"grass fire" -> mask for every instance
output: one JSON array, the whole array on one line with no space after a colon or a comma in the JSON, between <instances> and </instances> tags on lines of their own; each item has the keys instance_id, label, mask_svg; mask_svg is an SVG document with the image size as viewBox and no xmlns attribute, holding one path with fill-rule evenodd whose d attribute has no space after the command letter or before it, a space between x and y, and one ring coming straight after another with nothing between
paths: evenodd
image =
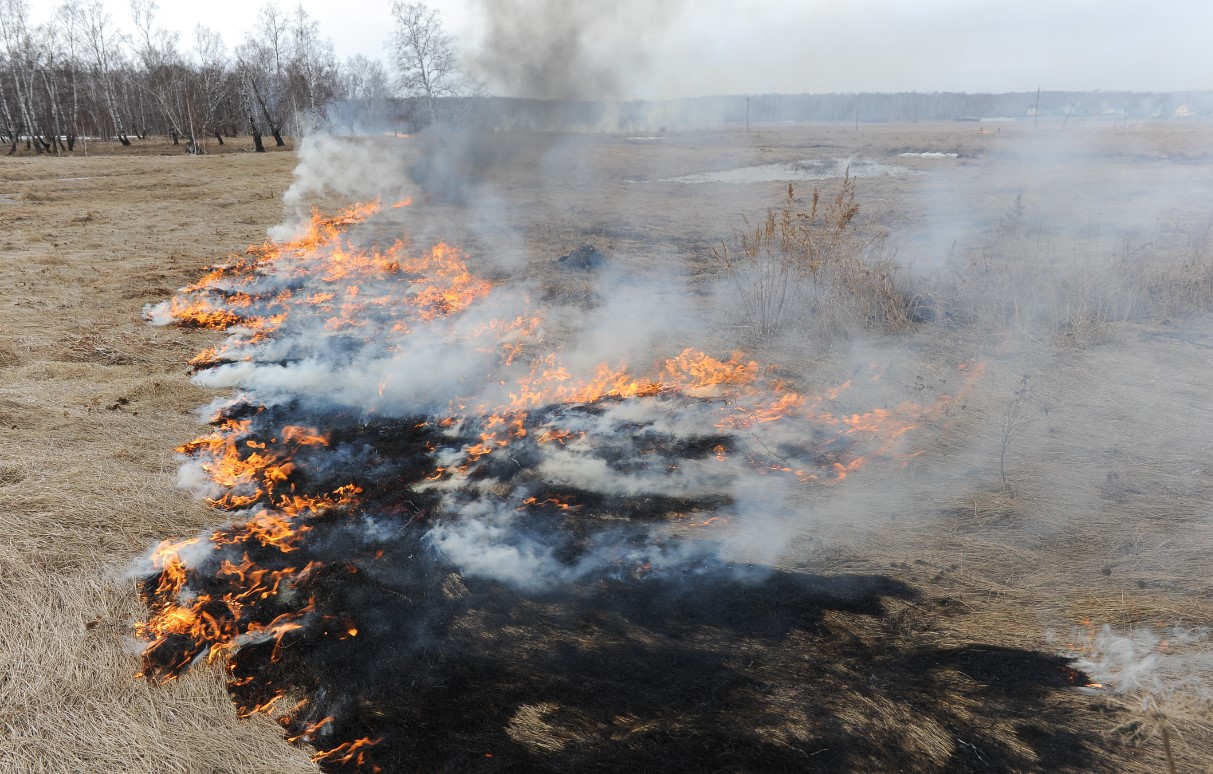
<instances>
[{"instance_id":1,"label":"grass fire","mask_svg":"<svg viewBox=\"0 0 1213 774\"><path fill-rule=\"evenodd\" d=\"M279 153L11 158L0 170L0 242L15 258L0 265L8 294L0 309L0 705L0 771L262 772L535 771L1188 771L1213 761L1209 686L1210 404L1206 399L1212 277L1204 123L1078 121L1007 122L981 135L967 122L800 124L622 133L499 131L344 138L316 134Z\"/></svg>"},{"instance_id":2,"label":"grass fire","mask_svg":"<svg viewBox=\"0 0 1213 774\"><path fill-rule=\"evenodd\" d=\"M240 717L257 713L276 718L293 741L310 743L323 767L378 770L437 764L436 754L468 731L418 751L409 704L433 712L431 692L477 662L517 662L538 677L511 690L544 698L542 656L516 653L516 642L474 644L484 607L517 616L543 602L542 629L594 626L605 615L672 638L650 610L674 606L696 610L680 627L710 628L747 596L788 595L760 629L819 614L830 607L880 610L882 596L912 597L910 588L878 576L821 578L730 557L730 536L792 520L773 493L790 486L836 486L873 461L894 469L911 458L904 438L925 423L940 423L980 377L981 366L959 367L954 390L931 401L860 411L845 409L848 381L819 395L799 394L787 380L737 351L724 360L687 348L644 375L602 362L582 375L571 371L545 341L543 309L486 320L472 309L496 306L492 284L471 274L460 250L442 243L420 250L403 237L384 249L359 245L352 232L373 222L378 205L356 205L331 218L314 215L303 237L248 249L147 313L151 319L228 332L225 342L191 361L200 376L232 382L241 392L212 410L212 432L178 448L187 459L180 476L214 509L230 514L228 524L184 540L162 542L147 558L141 588L151 616L135 628L143 642L144 677L166 682L198 662L222 664ZM484 374L456 367L447 405L410 403L412 340L441 341L451 361L471 352ZM589 752L570 742L548 756L497 741L490 752L495 764L563 768ZM295 391L279 371L328 372L337 392ZM353 371L380 379L373 393L350 383ZM346 684L333 677L353 667L367 672ZM626 674L613 691L637 690ZM855 378L879 377L875 363ZM704 690L687 678L679 690ZM630 724L655 722L645 711Z\"/></svg>"},{"instance_id":3,"label":"grass fire","mask_svg":"<svg viewBox=\"0 0 1213 774\"><path fill-rule=\"evenodd\" d=\"M554 0L390 0L249 8L140 0L47 4L0 0L0 672L0 774L112 771L134 774L399 774L405 772L999 772L1155 774L1213 770L1213 78L1207 63L1213 4L1160 0L1145 14L1125 3L818 3L558 2Z\"/></svg>"}]
</instances>

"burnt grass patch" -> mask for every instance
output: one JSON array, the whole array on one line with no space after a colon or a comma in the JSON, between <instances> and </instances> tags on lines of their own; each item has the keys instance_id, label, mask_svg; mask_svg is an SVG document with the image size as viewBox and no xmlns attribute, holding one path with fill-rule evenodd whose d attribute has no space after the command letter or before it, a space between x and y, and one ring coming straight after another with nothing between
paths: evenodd
<instances>
[{"instance_id":1,"label":"burnt grass patch","mask_svg":"<svg viewBox=\"0 0 1213 774\"><path fill-rule=\"evenodd\" d=\"M245 447L293 454L294 465L279 487L314 496L353 483L363 490L355 502L313 515L297 543L267 546L235 524L188 573L189 593L217 600L203 610L215 626L242 633L224 658L229 690L240 713L264 712L280 721L291 740L316 747L324 771L544 772L1059 771L1099 770L1109 758L1106 742L1082 730L1070 688L1090 681L1066 659L1046 653L934 639L935 626L900 627L909 606L923 620L951 614L904 582L886 575L820 575L726 562L676 534L660 538L674 553L688 547L693 557L668 570L627 558L626 546L653 541L652 521L727 506L725 498L606 494L550 482L529 470L540 456L532 437L474 471L512 489L524 485L537 501L526 508L525 533L571 568L608 535L621 550L617 563L532 590L461 574L426 541L427 529L455 503L489 495L470 485L437 495L420 484L433 476L435 450L472 442L475 429L446 428L425 418L388 419L288 405L264 407L234 406L224 418L249 420ZM611 467L639 457L656 468L727 447L728 437L703 436L680 440L641 428L639 434L618 433L594 452ZM170 677L207 654L203 642L173 635L144 654L149 676ZM216 601L242 593L238 564L272 573L297 568L274 594L236 608ZM325 428L326 444L286 447L286 421ZM142 597L154 605L160 575L142 580Z\"/></svg>"},{"instance_id":2,"label":"burnt grass patch","mask_svg":"<svg viewBox=\"0 0 1213 774\"><path fill-rule=\"evenodd\" d=\"M397 543L375 562L317 574L307 586L328 625L310 625L277 648L269 642L240 650L229 673L238 704L253 707L278 690L312 699L309 712L293 721L295 734L326 716L335 717L311 741L321 750L360 738L375 739L362 764L321 761L326 771L553 771L1050 771L1099 769L1101 743L1077 732L1068 711L1047 697L1087 679L1065 659L1047 654L981 645L935 647L892 633L884 625L890 602L918 604L918 592L891 577L867 575L822 576L728 565L694 568L677 576L604 578L528 595L492 581L461 577L420 550ZM916 722L934 729L938 749L925 754L906 740ZM333 637L352 625L357 637Z\"/></svg>"}]
</instances>

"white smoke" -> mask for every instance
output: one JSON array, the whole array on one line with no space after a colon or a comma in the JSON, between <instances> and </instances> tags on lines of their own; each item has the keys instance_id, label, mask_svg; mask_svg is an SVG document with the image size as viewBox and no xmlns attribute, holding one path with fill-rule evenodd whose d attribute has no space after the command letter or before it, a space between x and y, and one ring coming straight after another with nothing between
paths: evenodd
<instances>
[{"instance_id":1,"label":"white smoke","mask_svg":"<svg viewBox=\"0 0 1213 774\"><path fill-rule=\"evenodd\" d=\"M1210 687L1213 676L1213 633L1209 628L1173 626L1163 629L1138 628L1125 631L1104 624L1095 630L1072 629L1064 639L1057 631L1046 632L1046 639L1077 656L1076 666L1105 688L1119 694L1146 695L1159 702L1179 697L1189 702L1193 700L1213 706L1213 692Z\"/></svg>"},{"instance_id":2,"label":"white smoke","mask_svg":"<svg viewBox=\"0 0 1213 774\"><path fill-rule=\"evenodd\" d=\"M304 138L298 151L298 163L294 171L294 180L283 196L288 213L287 221L268 230L271 240L286 242L301 236L312 204L321 196L334 196L347 201L367 201L379 199L389 204L405 199L416 192L416 187L409 182L400 165L402 161L400 154L384 154L382 149L368 143L317 133Z\"/></svg>"},{"instance_id":3,"label":"white smoke","mask_svg":"<svg viewBox=\"0 0 1213 774\"><path fill-rule=\"evenodd\" d=\"M760 423L744 416L752 407L725 386L600 402L588 407L530 406L523 462L508 447L466 467L467 447L479 435L492 436L486 418L508 406L530 372L559 371L555 387L587 380L599 366L626 367L631 379L662 378L662 363L695 342L714 337L705 304L695 302L687 279L637 255L612 254L596 269L578 269L552 262L545 275L509 231L509 220L483 214L505 206L489 186L471 190L461 231L494 235L465 259L473 275L487 268L496 285L468 307L429 321L408 317L407 307L420 287L396 273L325 274L307 247L263 264L254 276L219 280L216 305L233 292L267 298L267 316L282 308L276 299L327 296L325 304L290 305L290 316L266 337L239 325L194 382L206 388L235 391L238 403L379 418L448 418L428 454L441 473L414 489L440 496L441 505L425 540L460 571L531 589L641 564L662 571L711 557L718 563L777 565L797 538L866 516L866 502L848 500L829 487L838 457L876 452L863 433L845 430L838 417L900 402L903 391L863 370L864 387L852 387L854 401L824 408L835 429L823 431L812 417ZM398 160L358 142L317 135L306 140L286 204L296 209L272 238L295 239L303 204L318 197L393 199L415 193ZM424 255L439 226L425 207L382 208L327 247L336 256L395 240L412 231L408 255ZM548 499L549 492L587 498L621 512L613 518L629 528L617 530L598 512L586 522L587 542L570 556L565 535L551 531L555 505L528 506L526 498ZM178 483L201 498L222 495L197 458L183 464ZM542 308L536 300L560 283L577 286L573 301ZM484 336L496 322L535 317L543 322ZM855 344L847 371L873 357L869 349ZM534 441L544 431L562 436L560 443ZM357 316L332 322L348 302ZM518 346L512 361L502 360L502 346ZM170 311L163 304L148 311L157 320ZM759 393L774 381L763 374L756 383ZM627 514L641 514L659 524L637 522ZM551 364L532 358L553 354Z\"/></svg>"},{"instance_id":4,"label":"white smoke","mask_svg":"<svg viewBox=\"0 0 1213 774\"><path fill-rule=\"evenodd\" d=\"M556 555L564 545L535 535L525 525L526 515L486 499L462 505L459 519L438 524L427 532L425 541L464 575L503 582L525 591L537 591L590 578L615 575L639 579L652 574L660 578L684 571L695 563L716 562L717 545L707 541L684 541L662 540L655 531L638 538L636 533L622 530L597 532L571 561Z\"/></svg>"}]
</instances>

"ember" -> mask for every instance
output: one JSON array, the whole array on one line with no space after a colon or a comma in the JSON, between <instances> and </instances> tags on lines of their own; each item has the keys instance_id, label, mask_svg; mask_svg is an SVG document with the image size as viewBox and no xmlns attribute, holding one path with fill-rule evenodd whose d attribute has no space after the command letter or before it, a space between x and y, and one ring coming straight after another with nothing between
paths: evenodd
<instances>
[{"instance_id":1,"label":"ember","mask_svg":"<svg viewBox=\"0 0 1213 774\"><path fill-rule=\"evenodd\" d=\"M385 760L407 760L412 738L406 719L375 710L432 694L444 659L470 666L474 645L462 622L479 614L486 622L512 605L543 618L541 600L561 600L576 611L608 607L643 620L651 603L635 587L695 607L684 583L744 606L731 588L795 590L791 598L852 605L823 591L819 582L727 560L712 537L719 530L742 527L749 512L780 507L749 482L761 477L784 486L835 486L877 459L896 459L903 436L944 411L951 399L854 412L838 404L851 383L820 394L806 394L739 352L722 359L688 348L645 374L621 362L578 373L555 351L542 350L543 313L527 307L487 320L479 307L494 309L494 286L472 274L460 249L444 244L421 250L400 239L383 250L359 247L347 232L379 211L373 203L354 206L334 217L313 216L308 232L294 241L250 248L147 314L156 322L226 330L229 338L192 361L201 383L243 390L214 413L211 432L177 449L186 459L179 478L231 521L190 539L163 542L146 558L140 590L151 614L135 630L144 643L142 676L168 682L199 661L223 663L240 716L262 713L280 721L291 741L315 746L315 760L328 769L379 771ZM449 380L426 386L424 353L433 348L470 355ZM907 593L899 586L859 585L874 596ZM968 367L963 392L981 372Z\"/></svg>"}]
</instances>

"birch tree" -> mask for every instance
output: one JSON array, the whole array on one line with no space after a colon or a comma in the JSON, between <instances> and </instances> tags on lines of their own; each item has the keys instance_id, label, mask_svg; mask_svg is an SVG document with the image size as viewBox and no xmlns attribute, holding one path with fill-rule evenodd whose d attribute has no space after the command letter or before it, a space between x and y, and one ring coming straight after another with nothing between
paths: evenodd
<instances>
[{"instance_id":1,"label":"birch tree","mask_svg":"<svg viewBox=\"0 0 1213 774\"><path fill-rule=\"evenodd\" d=\"M28 8L23 0L0 0L0 42L8 65L7 72L16 106L16 123L14 127L16 136L25 135L28 148L31 144L40 153L43 149L43 142L37 137L33 108L35 68L33 57L33 47L28 27ZM15 142L9 155L16 151Z\"/></svg>"},{"instance_id":2,"label":"birch tree","mask_svg":"<svg viewBox=\"0 0 1213 774\"><path fill-rule=\"evenodd\" d=\"M392 6L392 12L396 25L390 44L399 78L399 85L404 95L424 98L431 125L437 121L434 99L459 94L465 84L458 65L457 52L452 38L443 31L439 14L422 3L407 3L395 0Z\"/></svg>"},{"instance_id":3,"label":"birch tree","mask_svg":"<svg viewBox=\"0 0 1213 774\"><path fill-rule=\"evenodd\" d=\"M258 24L237 50L241 79L244 86L246 108L257 114L259 120L250 119L250 124L264 122L263 127L274 137L276 146L284 147L283 126L289 111L289 102L287 68L288 62L288 22L274 5L263 6L258 17ZM254 132L255 141L260 134L259 130Z\"/></svg>"},{"instance_id":4,"label":"birch tree","mask_svg":"<svg viewBox=\"0 0 1213 774\"><path fill-rule=\"evenodd\" d=\"M85 11L85 48L90 61L91 76L99 102L103 105L110 122L111 134L116 137L123 146L131 145L127 130L128 123L124 115L123 105L119 102L120 88L119 79L123 63L123 54L119 35L113 28L111 20L100 0L95 0Z\"/></svg>"},{"instance_id":5,"label":"birch tree","mask_svg":"<svg viewBox=\"0 0 1213 774\"><path fill-rule=\"evenodd\" d=\"M197 97L194 107L202 134L212 134L220 145L225 144L220 128L222 110L235 98L233 86L234 75L230 66L221 36L216 31L199 24L195 30L194 65L196 69Z\"/></svg>"},{"instance_id":6,"label":"birch tree","mask_svg":"<svg viewBox=\"0 0 1213 774\"><path fill-rule=\"evenodd\" d=\"M318 22L312 20L300 4L291 16L288 30L290 39L288 73L288 84L296 129L304 122L314 125L323 122L325 105L335 97L338 90L337 68L332 43L321 37Z\"/></svg>"}]
</instances>

